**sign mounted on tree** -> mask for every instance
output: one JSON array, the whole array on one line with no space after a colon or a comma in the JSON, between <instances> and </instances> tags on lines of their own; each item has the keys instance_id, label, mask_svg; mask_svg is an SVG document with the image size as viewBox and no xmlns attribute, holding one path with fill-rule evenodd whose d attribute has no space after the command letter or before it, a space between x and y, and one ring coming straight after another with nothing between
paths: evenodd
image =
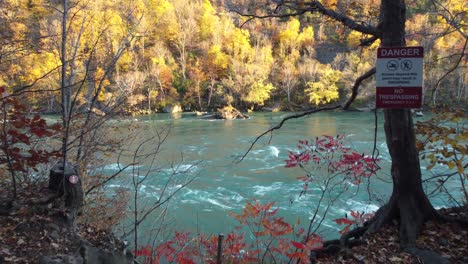
<instances>
[{"instance_id":1,"label":"sign mounted on tree","mask_svg":"<svg viewBox=\"0 0 468 264\"><path fill-rule=\"evenodd\" d=\"M390 48L379 48L377 52L376 81L376 108L420 108L422 101L423 67L423 58L424 52L423 47L394 47Z\"/></svg>"}]
</instances>

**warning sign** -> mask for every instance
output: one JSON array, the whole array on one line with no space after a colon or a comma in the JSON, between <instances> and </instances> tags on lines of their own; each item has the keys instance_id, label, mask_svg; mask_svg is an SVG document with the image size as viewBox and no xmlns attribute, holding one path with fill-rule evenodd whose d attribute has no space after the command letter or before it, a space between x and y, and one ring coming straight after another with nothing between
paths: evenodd
<instances>
[{"instance_id":1,"label":"warning sign","mask_svg":"<svg viewBox=\"0 0 468 264\"><path fill-rule=\"evenodd\" d=\"M391 48L379 48L377 52L376 81L377 90L376 103L376 108L418 108L421 106L422 96L423 70L423 58L424 52L423 47L395 47Z\"/></svg>"}]
</instances>

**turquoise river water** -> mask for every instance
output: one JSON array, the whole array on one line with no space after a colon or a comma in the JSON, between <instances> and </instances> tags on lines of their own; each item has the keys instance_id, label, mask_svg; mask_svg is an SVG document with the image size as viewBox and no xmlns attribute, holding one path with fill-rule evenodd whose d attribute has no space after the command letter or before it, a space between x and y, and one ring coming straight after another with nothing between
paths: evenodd
<instances>
[{"instance_id":1,"label":"turquoise river water","mask_svg":"<svg viewBox=\"0 0 468 264\"><path fill-rule=\"evenodd\" d=\"M275 201L275 206L280 208L279 214L292 223L301 222L305 227L318 200L317 186L311 185L309 195L298 197L302 187L296 177L303 175L299 168L285 168L288 151L294 150L298 140L324 135L346 134L346 144L362 153L371 154L373 149L375 121L374 113L364 112L326 112L288 121L283 128L266 137L258 142L242 162L236 163L236 157L245 153L255 137L281 121L288 113L253 113L249 120L215 120L205 119L189 113L176 116L161 114L139 117L135 121L139 126L141 137L152 135L157 128L171 125L171 131L169 136L157 158L158 170L148 173L148 177L139 188L141 209L147 208L157 200L163 190L171 171L184 172L177 176L179 180L172 181L167 190L175 190L183 184L183 179L195 178L190 184L177 192L170 202L165 216L171 228L208 234L228 233L238 224L227 212L240 212L247 201L255 199L261 202ZM391 191L389 171L389 156L383 132L383 116L379 114L379 122L376 144L381 161L382 169L377 178L371 180L370 184L373 195L370 201L367 189L367 183L362 187L351 187L347 194L340 197L330 209L318 232L327 237L337 237L339 228L333 221L351 210L357 210L363 212L375 211L388 197ZM125 171L119 180L113 181L109 188L131 188L131 176L140 171L133 168ZM147 220L145 224L149 229L160 218L162 209L158 209ZM120 164L112 163L100 168L109 173L115 172ZM436 197L432 199L436 206L443 206L445 202ZM139 165L142 172L147 164L143 163Z\"/></svg>"}]
</instances>

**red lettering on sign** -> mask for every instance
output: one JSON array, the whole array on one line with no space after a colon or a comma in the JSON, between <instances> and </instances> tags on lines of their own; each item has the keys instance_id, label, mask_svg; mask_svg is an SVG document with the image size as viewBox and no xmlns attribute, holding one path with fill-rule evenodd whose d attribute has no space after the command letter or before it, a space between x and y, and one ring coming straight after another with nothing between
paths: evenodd
<instances>
[{"instance_id":1,"label":"red lettering on sign","mask_svg":"<svg viewBox=\"0 0 468 264\"><path fill-rule=\"evenodd\" d=\"M376 108L420 108L422 99L422 87L377 87L376 102Z\"/></svg>"}]
</instances>

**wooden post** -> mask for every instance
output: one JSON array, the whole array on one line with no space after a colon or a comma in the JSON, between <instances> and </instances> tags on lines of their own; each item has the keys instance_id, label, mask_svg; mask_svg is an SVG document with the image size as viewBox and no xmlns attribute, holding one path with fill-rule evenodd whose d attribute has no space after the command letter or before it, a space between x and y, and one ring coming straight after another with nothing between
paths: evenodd
<instances>
[{"instance_id":1,"label":"wooden post","mask_svg":"<svg viewBox=\"0 0 468 264\"><path fill-rule=\"evenodd\" d=\"M218 239L217 257L217 259L216 263L218 264L222 264L222 246L224 235L225 234L219 234Z\"/></svg>"}]
</instances>

